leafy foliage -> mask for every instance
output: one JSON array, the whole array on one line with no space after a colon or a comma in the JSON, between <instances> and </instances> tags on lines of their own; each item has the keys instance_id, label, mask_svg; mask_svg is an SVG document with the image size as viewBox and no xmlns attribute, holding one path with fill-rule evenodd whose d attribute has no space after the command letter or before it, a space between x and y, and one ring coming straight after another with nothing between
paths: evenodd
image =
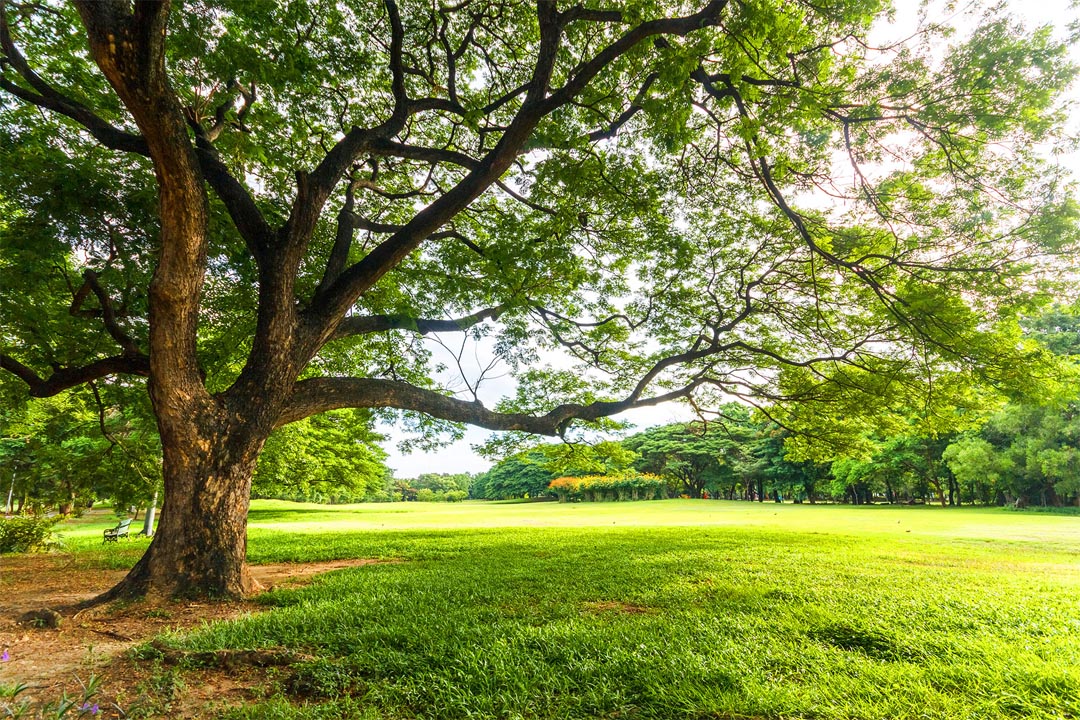
<instances>
[{"instance_id":1,"label":"leafy foliage","mask_svg":"<svg viewBox=\"0 0 1080 720\"><path fill-rule=\"evenodd\" d=\"M253 482L253 491L257 496L320 502L359 502L381 490L390 473L384 462L387 453L376 443L383 438L373 430L373 418L369 412L358 410L342 410L307 419L282 428L271 435L260 457Z\"/></svg>"},{"instance_id":2,"label":"leafy foliage","mask_svg":"<svg viewBox=\"0 0 1080 720\"><path fill-rule=\"evenodd\" d=\"M0 464L11 483L9 489L19 510L55 508L62 513L74 512L100 498L112 498L118 507L145 506L161 483L160 444L143 395L117 388L105 395L105 402L122 402L128 404L94 407L94 400L81 393L71 392L52 398L32 400L9 408L0 415Z\"/></svg>"},{"instance_id":3,"label":"leafy foliage","mask_svg":"<svg viewBox=\"0 0 1080 720\"><path fill-rule=\"evenodd\" d=\"M547 488L556 475L546 468L546 457L543 453L532 452L512 456L496 464L487 472L477 476L469 489L470 497L484 499L536 498L547 494Z\"/></svg>"},{"instance_id":4,"label":"leafy foliage","mask_svg":"<svg viewBox=\"0 0 1080 720\"><path fill-rule=\"evenodd\" d=\"M748 409L744 406L728 404L721 411L726 420L710 424L672 425L652 429L626 439L625 445L641 457L634 465L640 470L668 477L675 485L676 493L699 499L708 486L715 489L727 484L741 470L746 460L747 446L756 430L751 426Z\"/></svg>"},{"instance_id":5,"label":"leafy foliage","mask_svg":"<svg viewBox=\"0 0 1080 720\"><path fill-rule=\"evenodd\" d=\"M41 550L47 547L52 540L54 527L61 518L57 516L51 517L37 516L0 517L0 553L26 553Z\"/></svg>"}]
</instances>

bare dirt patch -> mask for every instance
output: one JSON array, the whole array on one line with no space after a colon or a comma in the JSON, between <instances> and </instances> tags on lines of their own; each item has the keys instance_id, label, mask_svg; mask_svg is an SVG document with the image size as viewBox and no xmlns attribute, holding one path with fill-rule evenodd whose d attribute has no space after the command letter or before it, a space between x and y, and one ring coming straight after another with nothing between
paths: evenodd
<instances>
[{"instance_id":1,"label":"bare dirt patch","mask_svg":"<svg viewBox=\"0 0 1080 720\"><path fill-rule=\"evenodd\" d=\"M609 613L628 614L651 614L657 612L654 608L618 601L596 601L583 603L583 612L589 614Z\"/></svg>"},{"instance_id":2,"label":"bare dirt patch","mask_svg":"<svg viewBox=\"0 0 1080 720\"><path fill-rule=\"evenodd\" d=\"M146 688L149 670L125 657L126 651L164 631L193 628L208 622L265 611L264 607L248 600L231 602L133 601L79 610L79 604L107 590L121 579L126 571L74 569L70 555L40 555L8 556L0 559L0 651L7 651L9 659L0 665L0 684L22 683L30 687L20 697L57 699L63 691L77 695L91 674L101 680L97 697L105 717L121 717L112 704L127 708ZM198 707L212 700L228 703L244 700L257 680L258 668L245 668L227 673L195 673L206 677L184 678L183 707L172 707L169 717L198 717ZM384 562L376 559L357 559L312 563L251 566L253 576L265 589L302 585L323 572ZM59 627L53 628L29 618L44 608L60 614Z\"/></svg>"}]
</instances>

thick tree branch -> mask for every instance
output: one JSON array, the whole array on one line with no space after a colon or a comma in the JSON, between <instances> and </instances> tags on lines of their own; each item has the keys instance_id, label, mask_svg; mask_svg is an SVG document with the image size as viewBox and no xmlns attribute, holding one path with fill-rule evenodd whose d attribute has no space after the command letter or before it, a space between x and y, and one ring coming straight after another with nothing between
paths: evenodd
<instances>
[{"instance_id":1,"label":"thick tree branch","mask_svg":"<svg viewBox=\"0 0 1080 720\"><path fill-rule=\"evenodd\" d=\"M352 128L327 154L312 173L297 173L297 194L288 220L280 235L290 255L287 265L298 263L312 232L333 189L354 162L377 140L386 140L400 133L409 117L410 103L405 89L403 56L404 30L397 5L394 0L384 0L391 27L390 62L394 108L389 118L374 128Z\"/></svg>"},{"instance_id":2,"label":"thick tree branch","mask_svg":"<svg viewBox=\"0 0 1080 720\"><path fill-rule=\"evenodd\" d=\"M345 269L352 244L354 230L357 225L354 213L355 205L355 191L359 180L353 179L345 191L345 202L338 215L335 239L324 273L314 293L317 297L332 283L336 280Z\"/></svg>"},{"instance_id":3,"label":"thick tree branch","mask_svg":"<svg viewBox=\"0 0 1080 720\"><path fill-rule=\"evenodd\" d=\"M27 90L4 78L0 78L0 88L25 101L68 117L82 125L96 140L106 147L120 151L148 155L148 149L145 141L140 135L124 131L111 125L84 105L63 95L37 74L30 66L13 41L7 20L6 2L0 2L0 50L3 54L3 60L0 65L9 64L34 91Z\"/></svg>"},{"instance_id":4,"label":"thick tree branch","mask_svg":"<svg viewBox=\"0 0 1080 720\"><path fill-rule=\"evenodd\" d=\"M202 174L224 205L246 245L258 263L262 264L274 233L246 187L236 178L221 160L217 152L209 143L196 138L196 154Z\"/></svg>"},{"instance_id":5,"label":"thick tree branch","mask_svg":"<svg viewBox=\"0 0 1080 720\"><path fill-rule=\"evenodd\" d=\"M403 228L371 251L366 257L346 271L326 292L315 298L308 316L313 337L310 346L313 351L329 338L339 320L358 297L400 262L425 239L451 220L502 175L510 166L543 115L540 105L549 83L556 59L560 35L553 1L543 0L538 5L541 41L529 89L520 111L494 148L455 186L418 213Z\"/></svg>"},{"instance_id":6,"label":"thick tree branch","mask_svg":"<svg viewBox=\"0 0 1080 720\"><path fill-rule=\"evenodd\" d=\"M587 404L568 403L560 405L543 415L531 415L523 413L502 413L491 410L478 403L465 401L397 381L371 378L314 378L297 383L287 406L274 425L279 427L325 411L348 407L391 408L421 412L443 420L465 423L497 431L520 431L543 435L559 435L572 420L593 421L632 409L653 406L688 396L697 385L692 385L657 396L617 401L599 401Z\"/></svg>"},{"instance_id":7,"label":"thick tree branch","mask_svg":"<svg viewBox=\"0 0 1080 720\"><path fill-rule=\"evenodd\" d=\"M101 359L84 366L73 368L56 368L48 378L41 378L35 371L6 354L0 354L0 368L10 372L18 377L29 386L30 395L34 397L51 397L63 391L109 375L123 374L141 376L148 376L150 372L149 358L144 355L129 355L115 356Z\"/></svg>"},{"instance_id":8,"label":"thick tree branch","mask_svg":"<svg viewBox=\"0 0 1080 720\"><path fill-rule=\"evenodd\" d=\"M31 104L67 117L82 126L101 145L112 150L150 157L150 149L143 135L122 130L108 122L86 106L66 96L46 81L31 68L14 43L6 20L5 3L0 1L0 49L3 53L3 61L11 66L36 93L0 77L0 89ZM247 189L231 173L208 143L204 143L196 150L200 168L204 178L225 205L238 230L252 252L259 259L271 233L268 225ZM237 120L242 123L242 116L250 106L248 91L240 87L245 103ZM254 101L253 88L249 97Z\"/></svg>"},{"instance_id":9,"label":"thick tree branch","mask_svg":"<svg viewBox=\"0 0 1080 720\"><path fill-rule=\"evenodd\" d=\"M541 0L537 7L540 41L537 57L526 95L517 114L496 145L458 184L420 212L398 232L376 247L362 260L343 273L336 282L315 300L309 318L315 339L312 345L317 348L333 333L334 325L357 299L441 226L448 222L501 177L518 155L542 117L574 99L600 71L644 40L660 35L685 35L704 26L716 24L728 0L712 0L700 11L689 16L644 22L628 31L581 66L564 86L554 93L548 91L566 17L558 13L553 2Z\"/></svg>"},{"instance_id":10,"label":"thick tree branch","mask_svg":"<svg viewBox=\"0 0 1080 720\"><path fill-rule=\"evenodd\" d=\"M467 169L474 169L480 165L479 161L463 153L453 150L442 148L432 148L405 144L392 141L388 139L376 139L369 143L368 150L372 155L396 157L409 160L414 160L433 164L442 163L454 164Z\"/></svg>"},{"instance_id":11,"label":"thick tree branch","mask_svg":"<svg viewBox=\"0 0 1080 720\"><path fill-rule=\"evenodd\" d=\"M167 409L178 417L195 410L193 405L213 402L204 387L196 350L200 300L207 257L209 202L199 163L191 143L184 114L170 85L165 65L165 45L170 3L149 1L136 3L80 0L75 4L86 29L92 56L138 125L153 162L159 191L160 247L154 278L149 287L151 394L185 400ZM155 404L160 416L163 408Z\"/></svg>"},{"instance_id":12,"label":"thick tree branch","mask_svg":"<svg viewBox=\"0 0 1080 720\"><path fill-rule=\"evenodd\" d=\"M588 139L593 142L614 137L625 124L642 109L642 103L652 85L659 77L658 73L653 72L647 76L641 87L630 105L613 121L604 129L593 131L587 135Z\"/></svg>"},{"instance_id":13,"label":"thick tree branch","mask_svg":"<svg viewBox=\"0 0 1080 720\"><path fill-rule=\"evenodd\" d=\"M607 10L586 8L581 5L577 5L566 10L563 14L563 21L567 24L578 21L585 21L597 23L620 23L625 21L622 12L618 10Z\"/></svg>"},{"instance_id":14,"label":"thick tree branch","mask_svg":"<svg viewBox=\"0 0 1080 720\"><path fill-rule=\"evenodd\" d=\"M728 4L728 0L712 0L698 12L684 17L659 19L645 22L628 31L589 60L578 67L564 85L548 97L545 102L545 113L567 103L575 97L606 67L645 39L661 36L684 36L700 28L718 24L721 13Z\"/></svg>"}]
</instances>

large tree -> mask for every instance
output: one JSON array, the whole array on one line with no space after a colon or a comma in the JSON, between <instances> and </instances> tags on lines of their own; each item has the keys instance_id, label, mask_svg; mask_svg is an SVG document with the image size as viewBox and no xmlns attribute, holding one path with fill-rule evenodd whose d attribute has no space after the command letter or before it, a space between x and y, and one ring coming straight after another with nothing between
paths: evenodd
<instances>
[{"instance_id":1,"label":"large tree","mask_svg":"<svg viewBox=\"0 0 1080 720\"><path fill-rule=\"evenodd\" d=\"M0 198L4 210L2 367L40 397L100 378L145 378L161 435L166 508L157 537L115 593L240 594L254 588L245 567L245 523L252 471L272 430L326 410L348 407L401 410L439 421L551 435L626 410L686 397L704 412L724 398L841 402L855 414L868 412L864 394L910 406L929 373L969 371L997 381L1016 377L1028 349L1009 338L1008 316L1040 287L1026 275L1074 240L1073 211L1057 175L1034 156L1057 128L1056 94L1073 76L1064 51L1045 30L1030 34L997 14L948 42L948 29L928 24L906 42L874 45L870 26L889 6L880 0L686 0L571 4L554 0L284 2L80 0L69 6L2 0ZM519 379L517 396L486 408L469 377L464 398L443 390L421 336L456 331L484 335ZM537 361L558 348L577 364L543 371Z\"/></svg>"},{"instance_id":2,"label":"large tree","mask_svg":"<svg viewBox=\"0 0 1080 720\"><path fill-rule=\"evenodd\" d=\"M754 432L744 406L729 405L725 409L727 422L708 424L677 424L652 428L624 440L625 447L640 455L635 465L638 470L663 476L674 482L673 489L692 498L700 498L708 488L716 493L721 486L730 487L736 475L744 468L746 448Z\"/></svg>"}]
</instances>

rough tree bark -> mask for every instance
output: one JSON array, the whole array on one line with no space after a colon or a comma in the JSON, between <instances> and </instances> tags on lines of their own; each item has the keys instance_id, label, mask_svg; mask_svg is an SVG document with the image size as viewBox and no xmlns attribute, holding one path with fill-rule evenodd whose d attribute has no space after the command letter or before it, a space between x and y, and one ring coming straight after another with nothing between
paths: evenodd
<instances>
[{"instance_id":1,"label":"rough tree bark","mask_svg":"<svg viewBox=\"0 0 1080 720\"><path fill-rule=\"evenodd\" d=\"M194 428L197 434L187 442L176 442L162 446L165 472L165 511L161 515L157 530L147 551L123 581L97 600L103 601L131 595L185 596L223 598L244 596L260 589L246 568L246 524L252 476L263 441L238 432L219 434L214 426Z\"/></svg>"}]
</instances>

